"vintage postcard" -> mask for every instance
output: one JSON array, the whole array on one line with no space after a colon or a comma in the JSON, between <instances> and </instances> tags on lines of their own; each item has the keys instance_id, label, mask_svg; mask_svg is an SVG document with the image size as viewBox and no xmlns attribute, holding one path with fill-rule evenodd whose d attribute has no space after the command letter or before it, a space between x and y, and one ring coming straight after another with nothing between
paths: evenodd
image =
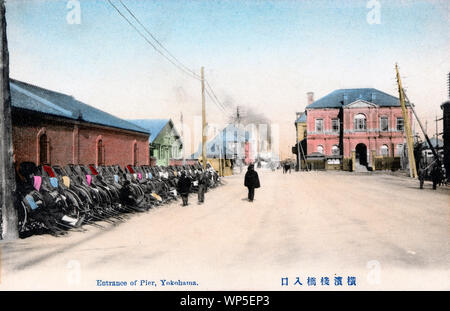
<instances>
[{"instance_id":1,"label":"vintage postcard","mask_svg":"<svg viewBox=\"0 0 450 311\"><path fill-rule=\"evenodd\" d=\"M1 67L0 84L0 180L1 216L0 255L0 291L226 291L351 291L450 290L450 129L450 1L443 0L0 0ZM180 306L269 306L272 297L259 295L206 300L189 297L179 301Z\"/></svg>"}]
</instances>

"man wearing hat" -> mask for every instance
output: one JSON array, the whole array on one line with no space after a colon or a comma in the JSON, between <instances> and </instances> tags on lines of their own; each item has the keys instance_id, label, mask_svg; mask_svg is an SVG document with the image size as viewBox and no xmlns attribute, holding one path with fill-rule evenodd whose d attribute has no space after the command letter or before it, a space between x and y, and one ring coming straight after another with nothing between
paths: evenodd
<instances>
[{"instance_id":1,"label":"man wearing hat","mask_svg":"<svg viewBox=\"0 0 450 311\"><path fill-rule=\"evenodd\" d=\"M248 171L246 172L244 184L248 189L248 198L249 202L253 202L254 198L254 193L255 189L260 187L260 183L259 179L258 174L254 169L254 165L252 164L251 163L248 167Z\"/></svg>"},{"instance_id":2,"label":"man wearing hat","mask_svg":"<svg viewBox=\"0 0 450 311\"><path fill-rule=\"evenodd\" d=\"M180 194L181 198L182 196L183 206L187 206L188 204L188 199L189 193L191 189L192 184L191 179L187 176L186 175L185 171L182 171L181 174L180 178L178 181L177 189Z\"/></svg>"}]
</instances>

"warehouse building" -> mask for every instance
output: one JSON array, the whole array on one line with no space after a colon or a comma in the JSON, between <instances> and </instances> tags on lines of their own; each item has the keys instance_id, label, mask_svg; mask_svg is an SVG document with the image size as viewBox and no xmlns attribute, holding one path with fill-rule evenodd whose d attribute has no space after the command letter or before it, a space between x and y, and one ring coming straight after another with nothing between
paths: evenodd
<instances>
[{"instance_id":1,"label":"warehouse building","mask_svg":"<svg viewBox=\"0 0 450 311\"><path fill-rule=\"evenodd\" d=\"M145 129L81 102L71 96L12 79L10 81L12 111L13 137L13 145L16 162L30 161L39 164L65 165L71 163L76 164L119 165L124 166L129 164L140 165L145 165L149 163L149 150L148 146L149 132Z\"/></svg>"}]
</instances>

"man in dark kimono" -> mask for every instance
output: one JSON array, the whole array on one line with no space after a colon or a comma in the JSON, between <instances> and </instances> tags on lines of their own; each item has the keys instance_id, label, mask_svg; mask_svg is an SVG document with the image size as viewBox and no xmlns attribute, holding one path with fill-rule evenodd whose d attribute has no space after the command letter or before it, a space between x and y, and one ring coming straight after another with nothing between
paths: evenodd
<instances>
[{"instance_id":1,"label":"man in dark kimono","mask_svg":"<svg viewBox=\"0 0 450 311\"><path fill-rule=\"evenodd\" d=\"M258 174L254 169L254 165L250 164L246 173L245 178L244 184L248 189L248 199L251 203L254 199L254 194L255 188L259 188L260 187L260 183L259 179Z\"/></svg>"},{"instance_id":2,"label":"man in dark kimono","mask_svg":"<svg viewBox=\"0 0 450 311\"><path fill-rule=\"evenodd\" d=\"M431 177L433 185L433 190L436 190L437 184L439 184L441 177L441 172L439 167L436 162L432 167L431 172Z\"/></svg>"},{"instance_id":3,"label":"man in dark kimono","mask_svg":"<svg viewBox=\"0 0 450 311\"><path fill-rule=\"evenodd\" d=\"M208 185L209 181L208 176L205 172L200 172L198 175L198 203L200 204L204 202L205 193L207 190Z\"/></svg>"},{"instance_id":4,"label":"man in dark kimono","mask_svg":"<svg viewBox=\"0 0 450 311\"><path fill-rule=\"evenodd\" d=\"M423 189L424 182L425 176L425 169L421 166L423 165L419 165L418 176L420 189Z\"/></svg>"},{"instance_id":5,"label":"man in dark kimono","mask_svg":"<svg viewBox=\"0 0 450 311\"><path fill-rule=\"evenodd\" d=\"M185 175L187 174L183 171L181 174L179 181L178 179L177 189L181 196L183 201L183 206L187 206L188 204L188 196L191 189L191 187L192 183L190 178Z\"/></svg>"}]
</instances>

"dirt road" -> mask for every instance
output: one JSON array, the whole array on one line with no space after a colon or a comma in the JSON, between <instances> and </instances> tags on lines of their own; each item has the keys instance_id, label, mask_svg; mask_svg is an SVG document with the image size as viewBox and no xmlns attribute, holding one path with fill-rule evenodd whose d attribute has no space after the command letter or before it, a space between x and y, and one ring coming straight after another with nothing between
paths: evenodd
<instances>
[{"instance_id":1,"label":"dirt road","mask_svg":"<svg viewBox=\"0 0 450 311\"><path fill-rule=\"evenodd\" d=\"M196 198L192 195L189 207L181 207L179 202L152 210L145 214L132 215L126 222L116 226L106 225L106 230L85 226L87 232L70 232L66 237L36 236L15 242L1 244L1 264L0 289L117 290L278 290L431 289L450 289L450 192L449 188L433 191L428 183L425 190L419 190L417 181L389 175L357 175L341 172L295 172L283 175L281 171L259 171L262 188L257 190L253 204L246 201L246 190L243 186L243 174L225 178L226 185L207 192L205 205L197 205ZM99 286L109 281L122 282L109 286ZM323 285L326 276L330 285ZM294 284L298 279L303 285Z\"/></svg>"}]
</instances>

